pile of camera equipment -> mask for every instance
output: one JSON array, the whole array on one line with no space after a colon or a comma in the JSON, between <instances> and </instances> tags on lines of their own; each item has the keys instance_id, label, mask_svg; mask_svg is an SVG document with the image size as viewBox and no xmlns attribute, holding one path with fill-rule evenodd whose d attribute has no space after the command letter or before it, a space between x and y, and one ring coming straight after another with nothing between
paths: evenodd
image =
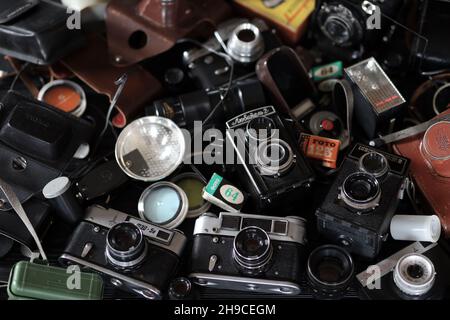
<instances>
[{"instance_id":1,"label":"pile of camera equipment","mask_svg":"<svg viewBox=\"0 0 450 320\"><path fill-rule=\"evenodd\" d=\"M257 1L225 0L95 1L1 0L0 9L0 261L0 299L58 299L219 299L234 298L440 300L450 298L450 61L447 32L450 28L450 2L442 0L301 0ZM279 17L299 9L289 23ZM80 278L73 283L73 272Z\"/></svg>"}]
</instances>

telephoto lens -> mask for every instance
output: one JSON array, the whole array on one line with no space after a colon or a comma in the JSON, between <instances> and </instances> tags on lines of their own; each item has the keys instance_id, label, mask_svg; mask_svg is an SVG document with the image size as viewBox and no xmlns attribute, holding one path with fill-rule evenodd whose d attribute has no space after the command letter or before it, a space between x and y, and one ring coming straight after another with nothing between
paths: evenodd
<instances>
[{"instance_id":1,"label":"telephoto lens","mask_svg":"<svg viewBox=\"0 0 450 320\"><path fill-rule=\"evenodd\" d=\"M235 237L233 249L234 259L239 270L243 273L249 275L258 275L264 272L269 265L273 251L270 239L267 233L263 229L256 227L249 227L240 231Z\"/></svg>"},{"instance_id":2,"label":"telephoto lens","mask_svg":"<svg viewBox=\"0 0 450 320\"><path fill-rule=\"evenodd\" d=\"M147 251L147 244L141 230L135 225L132 223L126 222L117 224L108 231L106 239L106 256L109 262L117 268L120 269L131 269L140 265L145 259Z\"/></svg>"},{"instance_id":3,"label":"telephoto lens","mask_svg":"<svg viewBox=\"0 0 450 320\"><path fill-rule=\"evenodd\" d=\"M354 272L354 265L351 255L344 249L338 246L332 245L325 245L315 249L309 256L307 266L307 278L315 297L321 299L339 299L344 296L352 281Z\"/></svg>"},{"instance_id":4,"label":"telephoto lens","mask_svg":"<svg viewBox=\"0 0 450 320\"><path fill-rule=\"evenodd\" d=\"M176 97L170 97L162 100L156 101L145 110L147 115L159 116L171 119L180 127L189 128L193 128L195 121L201 121L205 120L219 103L223 104L214 114L210 120L212 124L220 124L233 117L244 112L266 104L264 91L260 82L256 79L248 79L233 83L229 89L225 87L209 90L202 90L193 92Z\"/></svg>"}]
</instances>

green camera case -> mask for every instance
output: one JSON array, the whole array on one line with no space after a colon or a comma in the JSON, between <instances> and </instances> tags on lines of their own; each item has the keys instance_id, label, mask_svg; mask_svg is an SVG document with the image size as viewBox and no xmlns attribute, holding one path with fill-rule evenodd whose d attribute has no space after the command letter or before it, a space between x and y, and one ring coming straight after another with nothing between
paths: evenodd
<instances>
[{"instance_id":1,"label":"green camera case","mask_svg":"<svg viewBox=\"0 0 450 320\"><path fill-rule=\"evenodd\" d=\"M100 300L103 296L103 280L98 274L79 272L69 272L68 269L33 263L25 261L21 261L14 265L11 271L8 286L8 295L10 300Z\"/></svg>"}]
</instances>

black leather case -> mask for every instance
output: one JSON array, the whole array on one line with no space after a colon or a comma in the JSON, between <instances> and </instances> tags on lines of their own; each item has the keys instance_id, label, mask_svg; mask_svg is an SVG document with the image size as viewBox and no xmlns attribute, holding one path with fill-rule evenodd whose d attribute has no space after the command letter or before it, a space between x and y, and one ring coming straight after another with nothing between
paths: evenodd
<instances>
[{"instance_id":1,"label":"black leather case","mask_svg":"<svg viewBox=\"0 0 450 320\"><path fill-rule=\"evenodd\" d=\"M0 7L1 11L0 16L0 53L9 56L36 64L47 65L55 62L72 51L80 47L84 44L84 36L80 30L70 30L67 26L67 22L70 15L63 6L54 2L43 0L39 1L31 0L26 1L20 0L2 0Z\"/></svg>"}]
</instances>

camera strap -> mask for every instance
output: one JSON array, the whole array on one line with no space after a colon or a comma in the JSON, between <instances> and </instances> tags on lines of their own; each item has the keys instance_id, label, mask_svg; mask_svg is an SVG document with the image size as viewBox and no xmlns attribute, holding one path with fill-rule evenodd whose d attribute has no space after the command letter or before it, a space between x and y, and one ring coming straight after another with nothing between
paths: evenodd
<instances>
[{"instance_id":1,"label":"camera strap","mask_svg":"<svg viewBox=\"0 0 450 320\"><path fill-rule=\"evenodd\" d=\"M25 225L28 230L35 241L39 251L42 257L42 259L47 260L47 257L43 249L42 245L38 236L31 222L26 214L20 201L10 185L0 178L0 188L6 197L8 201L14 210Z\"/></svg>"}]
</instances>

